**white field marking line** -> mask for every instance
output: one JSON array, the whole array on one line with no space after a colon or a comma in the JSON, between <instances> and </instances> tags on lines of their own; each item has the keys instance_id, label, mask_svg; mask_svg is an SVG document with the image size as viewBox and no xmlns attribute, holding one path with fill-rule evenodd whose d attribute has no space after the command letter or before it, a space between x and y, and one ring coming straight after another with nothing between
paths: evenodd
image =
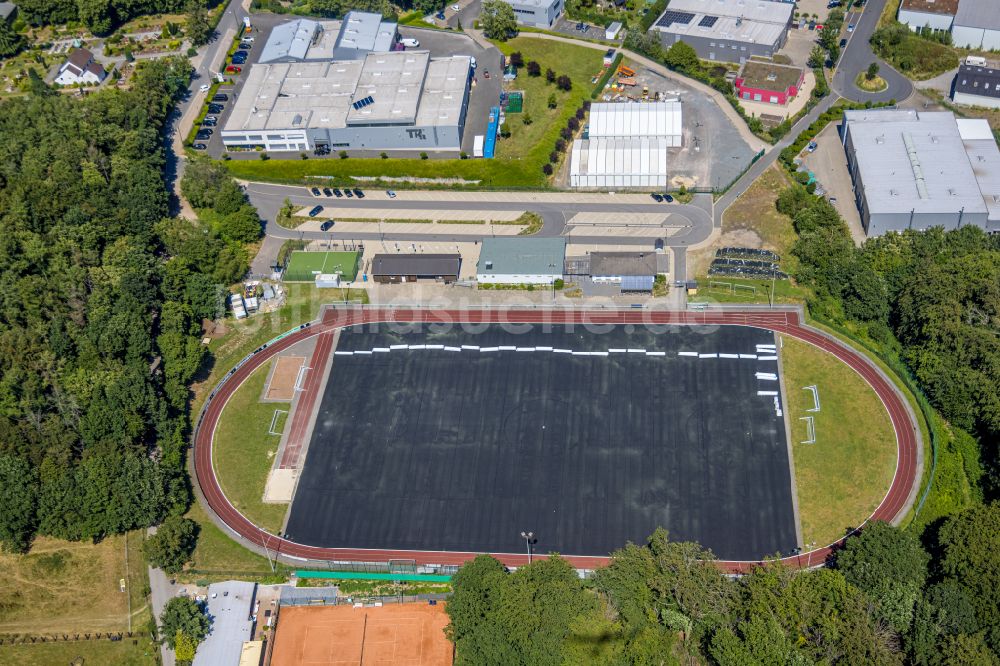
<instances>
[{"instance_id":1,"label":"white field marking line","mask_svg":"<svg viewBox=\"0 0 1000 666\"><path fill-rule=\"evenodd\" d=\"M773 356L758 356L757 360L776 360L779 358L775 355Z\"/></svg>"},{"instance_id":2,"label":"white field marking line","mask_svg":"<svg viewBox=\"0 0 1000 666\"><path fill-rule=\"evenodd\" d=\"M777 396L778 392L776 391L762 390L758 390L757 393L758 396Z\"/></svg>"},{"instance_id":3,"label":"white field marking line","mask_svg":"<svg viewBox=\"0 0 1000 666\"><path fill-rule=\"evenodd\" d=\"M816 440L814 417L810 416L800 417L799 420L806 421L807 435L807 440L799 443L804 444L814 444Z\"/></svg>"},{"instance_id":4,"label":"white field marking line","mask_svg":"<svg viewBox=\"0 0 1000 666\"><path fill-rule=\"evenodd\" d=\"M440 350L452 352L472 351L487 352L548 352L560 354L570 354L576 356L589 356L606 357L612 354L642 354L646 356L659 357L673 356L673 352L650 350L635 348L610 348L606 350L589 350L579 351L545 346L533 347L520 347L509 345L482 347L475 345L454 346L438 344L416 344L412 345L397 344L386 347L374 347L370 350L336 350L332 353L337 356L369 355L404 350ZM732 360L745 359L768 360L776 357L759 356L755 354L716 353L702 353L690 351L680 351L675 354L679 357L731 359ZM758 379L776 379L776 374L757 372Z\"/></svg>"},{"instance_id":5,"label":"white field marking line","mask_svg":"<svg viewBox=\"0 0 1000 666\"><path fill-rule=\"evenodd\" d=\"M279 415L283 413L287 415L288 411L286 410L276 409L273 414L271 423L269 427L269 434L281 436L282 432L278 431L277 433L275 430L275 426L279 417Z\"/></svg>"},{"instance_id":6,"label":"white field marking line","mask_svg":"<svg viewBox=\"0 0 1000 666\"><path fill-rule=\"evenodd\" d=\"M814 407L805 411L812 413L821 411L820 400L818 394L818 389L816 385L810 385L812 386L803 387L803 390L807 390L811 392L813 396L814 403Z\"/></svg>"}]
</instances>

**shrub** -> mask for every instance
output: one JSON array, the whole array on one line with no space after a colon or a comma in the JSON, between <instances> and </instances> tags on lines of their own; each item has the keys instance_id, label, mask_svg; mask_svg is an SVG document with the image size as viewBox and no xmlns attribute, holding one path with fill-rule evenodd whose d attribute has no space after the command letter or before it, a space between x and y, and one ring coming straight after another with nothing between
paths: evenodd
<instances>
[{"instance_id":1,"label":"shrub","mask_svg":"<svg viewBox=\"0 0 1000 666\"><path fill-rule=\"evenodd\" d=\"M381 152L380 154L380 158L383 159L388 159L389 155L385 152Z\"/></svg>"},{"instance_id":2,"label":"shrub","mask_svg":"<svg viewBox=\"0 0 1000 666\"><path fill-rule=\"evenodd\" d=\"M464 151L463 150L460 154L460 159L464 159L462 160L468 159L468 154Z\"/></svg>"},{"instance_id":3,"label":"shrub","mask_svg":"<svg viewBox=\"0 0 1000 666\"><path fill-rule=\"evenodd\" d=\"M305 152L301 152L300 154L300 158L303 160L307 160L308 158L308 154Z\"/></svg>"},{"instance_id":4,"label":"shrub","mask_svg":"<svg viewBox=\"0 0 1000 666\"><path fill-rule=\"evenodd\" d=\"M555 93L551 93L549 97L547 103L548 108L553 109L557 108L557 101Z\"/></svg>"},{"instance_id":5,"label":"shrub","mask_svg":"<svg viewBox=\"0 0 1000 666\"><path fill-rule=\"evenodd\" d=\"M553 163L557 162L559 158L559 154L558 151L553 150L549 155L549 161Z\"/></svg>"},{"instance_id":6,"label":"shrub","mask_svg":"<svg viewBox=\"0 0 1000 666\"><path fill-rule=\"evenodd\" d=\"M564 152L567 145L565 140L560 138L555 142L555 148L557 152Z\"/></svg>"},{"instance_id":7,"label":"shrub","mask_svg":"<svg viewBox=\"0 0 1000 666\"><path fill-rule=\"evenodd\" d=\"M574 117L570 117L567 122L567 126L570 130L574 132L578 130L580 126L580 122Z\"/></svg>"},{"instance_id":8,"label":"shrub","mask_svg":"<svg viewBox=\"0 0 1000 666\"><path fill-rule=\"evenodd\" d=\"M568 140L572 139L572 132L567 126L561 130L560 135L564 140Z\"/></svg>"},{"instance_id":9,"label":"shrub","mask_svg":"<svg viewBox=\"0 0 1000 666\"><path fill-rule=\"evenodd\" d=\"M524 125L531 125L533 121L533 119L530 113L525 112L522 116L522 121Z\"/></svg>"},{"instance_id":10,"label":"shrub","mask_svg":"<svg viewBox=\"0 0 1000 666\"><path fill-rule=\"evenodd\" d=\"M261 152L259 155L261 161L266 161L270 159L269 155L265 152Z\"/></svg>"},{"instance_id":11,"label":"shrub","mask_svg":"<svg viewBox=\"0 0 1000 666\"><path fill-rule=\"evenodd\" d=\"M340 159L346 159L348 158L348 154L346 150L340 150L338 154Z\"/></svg>"},{"instance_id":12,"label":"shrub","mask_svg":"<svg viewBox=\"0 0 1000 666\"><path fill-rule=\"evenodd\" d=\"M524 65L523 55L518 51L511 53L508 59L510 65L517 67L523 67Z\"/></svg>"},{"instance_id":13,"label":"shrub","mask_svg":"<svg viewBox=\"0 0 1000 666\"><path fill-rule=\"evenodd\" d=\"M576 110L575 116L577 119L582 121L585 117L586 115L586 111L584 107L582 107Z\"/></svg>"},{"instance_id":14,"label":"shrub","mask_svg":"<svg viewBox=\"0 0 1000 666\"><path fill-rule=\"evenodd\" d=\"M500 127L500 136L504 138L509 138L511 135L511 133L508 122L503 122Z\"/></svg>"},{"instance_id":15,"label":"shrub","mask_svg":"<svg viewBox=\"0 0 1000 666\"><path fill-rule=\"evenodd\" d=\"M570 91L572 88L572 82L569 76L565 75L562 75L557 78L556 84L559 89L566 91Z\"/></svg>"},{"instance_id":16,"label":"shrub","mask_svg":"<svg viewBox=\"0 0 1000 666\"><path fill-rule=\"evenodd\" d=\"M545 74L545 78L547 83L552 83L556 81L556 74L551 68L547 68Z\"/></svg>"},{"instance_id":17,"label":"shrub","mask_svg":"<svg viewBox=\"0 0 1000 666\"><path fill-rule=\"evenodd\" d=\"M541 68L538 62L532 60L527 63L526 68L529 76L538 77L541 73Z\"/></svg>"},{"instance_id":18,"label":"shrub","mask_svg":"<svg viewBox=\"0 0 1000 666\"><path fill-rule=\"evenodd\" d=\"M542 170L545 175L550 175L553 173L553 169L552 164L548 163L547 163L543 165Z\"/></svg>"},{"instance_id":19,"label":"shrub","mask_svg":"<svg viewBox=\"0 0 1000 666\"><path fill-rule=\"evenodd\" d=\"M427 160L429 157L427 153L425 152L421 152L420 155L420 159L423 160Z\"/></svg>"}]
</instances>

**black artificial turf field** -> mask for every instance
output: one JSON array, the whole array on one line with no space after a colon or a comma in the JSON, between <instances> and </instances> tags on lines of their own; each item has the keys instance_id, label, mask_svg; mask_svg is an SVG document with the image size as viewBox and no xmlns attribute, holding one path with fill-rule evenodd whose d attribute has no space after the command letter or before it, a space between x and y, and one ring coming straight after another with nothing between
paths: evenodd
<instances>
[{"instance_id":1,"label":"black artificial turf field","mask_svg":"<svg viewBox=\"0 0 1000 666\"><path fill-rule=\"evenodd\" d=\"M757 380L755 372L777 372L777 361L679 356L678 352L755 354L757 344L774 344L771 331L726 325L708 334L681 325L657 332L616 328L602 334L535 327L518 335L490 325L478 333L347 329L342 332L285 533L296 542L328 547L499 552L522 552L521 530L535 532L538 552L605 556L629 540L640 543L659 525L668 529L673 540L697 540L723 559L754 559L781 551L787 555L796 545L785 429L772 397L757 396L757 390L778 390L778 382ZM630 348L665 352L664 356L629 353L583 356L552 352L412 350L343 355L345 351L365 351L402 344L546 347L584 351Z\"/></svg>"}]
</instances>

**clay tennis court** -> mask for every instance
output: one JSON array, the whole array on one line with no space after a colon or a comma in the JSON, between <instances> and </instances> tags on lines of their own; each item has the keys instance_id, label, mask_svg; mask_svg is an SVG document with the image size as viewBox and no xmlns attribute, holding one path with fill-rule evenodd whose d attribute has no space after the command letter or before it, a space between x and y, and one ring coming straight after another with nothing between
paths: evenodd
<instances>
[{"instance_id":1,"label":"clay tennis court","mask_svg":"<svg viewBox=\"0 0 1000 666\"><path fill-rule=\"evenodd\" d=\"M443 633L448 621L443 602L436 605L415 603L376 607L354 608L348 605L336 606L287 606L280 609L271 666L330 666L348 664L366 666L452 666L454 649Z\"/></svg>"},{"instance_id":2,"label":"clay tennis court","mask_svg":"<svg viewBox=\"0 0 1000 666\"><path fill-rule=\"evenodd\" d=\"M296 381L299 371L306 359L301 356L282 356L275 359L270 379L265 392L265 399L274 401L289 402L293 399Z\"/></svg>"}]
</instances>

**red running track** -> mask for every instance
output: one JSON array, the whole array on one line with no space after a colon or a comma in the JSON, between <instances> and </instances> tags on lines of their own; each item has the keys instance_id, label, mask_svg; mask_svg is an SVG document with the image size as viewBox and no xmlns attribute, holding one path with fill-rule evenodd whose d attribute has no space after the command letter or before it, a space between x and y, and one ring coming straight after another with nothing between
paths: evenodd
<instances>
[{"instance_id":1,"label":"red running track","mask_svg":"<svg viewBox=\"0 0 1000 666\"><path fill-rule=\"evenodd\" d=\"M299 458L302 450L306 443L305 438L309 430L310 422L319 394L319 389L331 357L335 335L331 330L320 334L317 341L310 361L311 365L295 407L295 414L280 462L279 469L299 469Z\"/></svg>"},{"instance_id":2,"label":"red running track","mask_svg":"<svg viewBox=\"0 0 1000 666\"><path fill-rule=\"evenodd\" d=\"M358 308L346 310L327 310L321 320L257 351L223 381L205 407L194 435L194 465L196 481L209 508L233 533L255 545L299 560L385 562L391 560L414 560L420 564L461 564L479 554L472 552L409 551L344 548L322 548L293 542L268 533L255 525L235 509L223 495L212 465L212 440L220 415L230 397L250 374L280 352L308 338L351 325L380 322L461 323L613 324L744 325L768 329L795 337L833 354L860 374L872 387L887 409L897 437L897 465L892 483L886 495L869 520L892 521L907 509L908 499L918 479L918 449L917 426L896 388L878 370L869 359L840 342L802 324L796 311L705 311L701 312L630 310L612 311L512 309L508 310L433 310L390 308ZM822 563L842 540L828 546L780 560L784 565L795 568ZM575 567L585 569L606 565L610 557L564 556ZM719 561L718 565L727 572L742 573L762 562L756 561ZM495 553L496 557L508 566L521 566L527 562L527 554ZM298 409L296 420L310 418L312 410ZM312 371L310 381L318 381L320 373ZM318 393L317 383L311 392Z\"/></svg>"}]
</instances>

